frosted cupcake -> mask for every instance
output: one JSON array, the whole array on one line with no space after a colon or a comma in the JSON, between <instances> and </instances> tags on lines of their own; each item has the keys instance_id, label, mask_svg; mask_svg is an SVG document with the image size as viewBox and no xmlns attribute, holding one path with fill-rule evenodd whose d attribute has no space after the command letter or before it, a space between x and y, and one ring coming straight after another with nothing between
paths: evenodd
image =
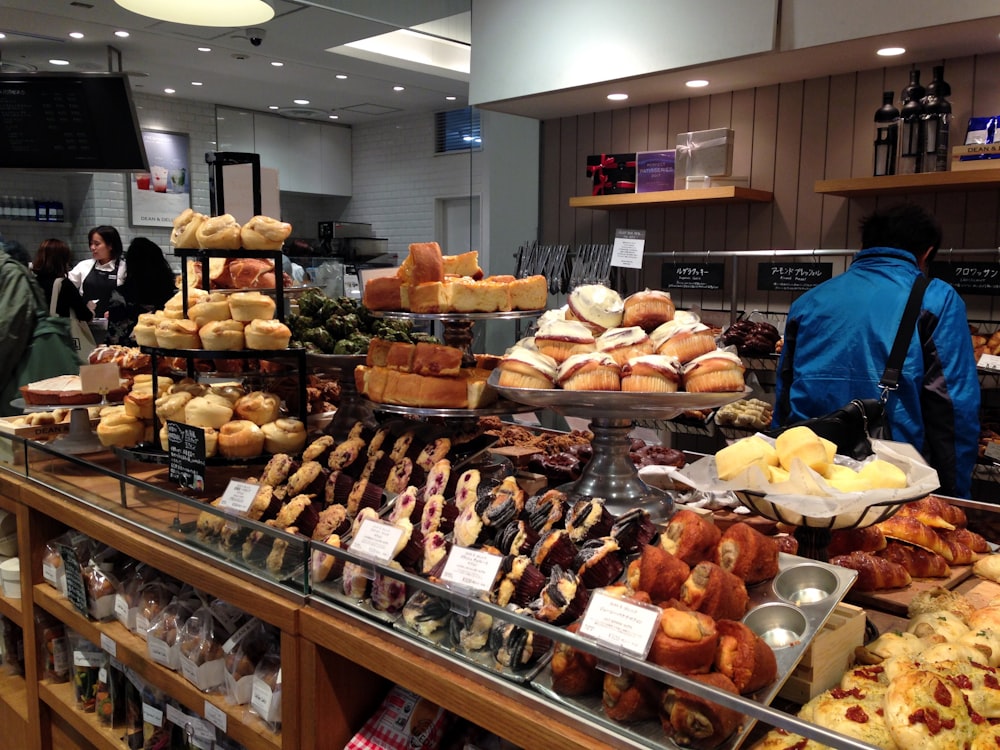
<instances>
[{"instance_id":1,"label":"frosted cupcake","mask_svg":"<svg viewBox=\"0 0 1000 750\"><path fill-rule=\"evenodd\" d=\"M624 302L619 294L614 290L599 284L577 286L569 295L566 317L582 321L596 333L600 333L607 329L621 327L624 308Z\"/></svg>"},{"instance_id":2,"label":"frosted cupcake","mask_svg":"<svg viewBox=\"0 0 1000 750\"><path fill-rule=\"evenodd\" d=\"M557 373L557 384L565 390L583 390L616 391L620 390L620 367L609 354L598 352L592 352L573 355L560 366Z\"/></svg>"},{"instance_id":3,"label":"frosted cupcake","mask_svg":"<svg viewBox=\"0 0 1000 750\"><path fill-rule=\"evenodd\" d=\"M564 320L550 322L537 331L534 338L534 342L539 352L552 358L556 363L560 364L574 354L585 352L591 352L595 350L595 338L591 329L582 322Z\"/></svg>"},{"instance_id":4,"label":"frosted cupcake","mask_svg":"<svg viewBox=\"0 0 1000 750\"><path fill-rule=\"evenodd\" d=\"M692 315L678 313L674 319L659 326L650 334L656 354L677 357L682 364L690 361L703 354L713 351L716 347L715 339L709 328Z\"/></svg>"},{"instance_id":5,"label":"frosted cupcake","mask_svg":"<svg viewBox=\"0 0 1000 750\"><path fill-rule=\"evenodd\" d=\"M685 390L689 392L736 392L744 390L744 367L738 355L732 352L720 349L700 356L683 366L682 376Z\"/></svg>"},{"instance_id":6,"label":"frosted cupcake","mask_svg":"<svg viewBox=\"0 0 1000 750\"><path fill-rule=\"evenodd\" d=\"M621 376L621 391L628 392L670 393L679 391L681 376L681 366L679 360L675 357L653 354L632 358L623 366Z\"/></svg>"},{"instance_id":7,"label":"frosted cupcake","mask_svg":"<svg viewBox=\"0 0 1000 750\"><path fill-rule=\"evenodd\" d=\"M648 334L641 328L637 326L608 329L595 340L597 351L608 353L621 367L630 359L642 355L653 353L653 344Z\"/></svg>"},{"instance_id":8,"label":"frosted cupcake","mask_svg":"<svg viewBox=\"0 0 1000 750\"><path fill-rule=\"evenodd\" d=\"M633 326L638 326L647 331L651 331L660 325L674 318L676 308L669 292L658 290L647 289L631 295L624 300L623 318L622 325L626 327Z\"/></svg>"}]
</instances>

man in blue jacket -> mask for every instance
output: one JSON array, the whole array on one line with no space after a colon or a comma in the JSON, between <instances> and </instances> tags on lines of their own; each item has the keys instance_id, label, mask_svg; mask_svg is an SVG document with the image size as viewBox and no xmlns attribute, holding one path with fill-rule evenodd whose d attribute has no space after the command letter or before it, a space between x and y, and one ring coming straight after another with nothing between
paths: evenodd
<instances>
[{"instance_id":1,"label":"man in blue jacket","mask_svg":"<svg viewBox=\"0 0 1000 750\"><path fill-rule=\"evenodd\" d=\"M848 270L802 295L791 305L778 374L773 424L777 426L830 413L855 398L879 398L879 384L909 293L918 274L925 273L941 242L941 229L935 219L915 204L904 204L871 214L862 221L862 250L857 253ZM940 280L932 280L926 289L913 338L906 355L898 389L888 396L887 411L893 439L914 445L938 473L943 494L969 498L972 473L978 450L980 390L964 302L950 285Z\"/></svg>"}]
</instances>

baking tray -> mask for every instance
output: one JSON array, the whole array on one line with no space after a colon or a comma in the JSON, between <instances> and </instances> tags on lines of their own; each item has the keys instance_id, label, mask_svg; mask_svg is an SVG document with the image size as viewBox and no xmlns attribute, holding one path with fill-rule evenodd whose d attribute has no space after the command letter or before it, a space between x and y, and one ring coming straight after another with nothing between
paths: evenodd
<instances>
[{"instance_id":1,"label":"baking tray","mask_svg":"<svg viewBox=\"0 0 1000 750\"><path fill-rule=\"evenodd\" d=\"M771 684L745 698L768 706L779 693L786 679L791 675L811 643L850 588L856 577L855 571L779 552L779 576L772 580L749 588L750 604L747 617L764 605L776 606L792 604L790 600L779 595L775 589L775 581L787 571L803 566L815 566L825 572L821 576L829 579L832 589L826 597L816 602L801 601L791 606L802 614L805 628L798 639L786 646L773 648L777 664L777 679ZM563 696L552 689L551 667L545 666L531 682L532 687L569 710L612 731L618 732L648 747L676 749L680 747L667 737L659 721L648 721L625 724L608 719L603 711L600 694L572 697ZM738 748L756 722L746 717L740 727L719 748Z\"/></svg>"},{"instance_id":2,"label":"baking tray","mask_svg":"<svg viewBox=\"0 0 1000 750\"><path fill-rule=\"evenodd\" d=\"M359 599L345 594L343 590L342 578L338 577L332 581L312 584L312 592L319 595L328 600L383 624L394 625L401 617L401 613L390 613L373 607L369 598Z\"/></svg>"}]
</instances>

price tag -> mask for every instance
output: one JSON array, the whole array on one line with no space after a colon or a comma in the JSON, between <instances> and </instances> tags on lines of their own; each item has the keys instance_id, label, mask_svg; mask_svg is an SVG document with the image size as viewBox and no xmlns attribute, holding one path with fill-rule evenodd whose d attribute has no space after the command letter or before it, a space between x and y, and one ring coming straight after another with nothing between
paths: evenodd
<instances>
[{"instance_id":1,"label":"price tag","mask_svg":"<svg viewBox=\"0 0 1000 750\"><path fill-rule=\"evenodd\" d=\"M1000 371L1000 356L988 354L982 354L977 363L977 367L994 371Z\"/></svg>"},{"instance_id":2,"label":"price tag","mask_svg":"<svg viewBox=\"0 0 1000 750\"><path fill-rule=\"evenodd\" d=\"M59 545L60 551L63 561L63 568L65 572L66 596L78 611L86 617L89 617L87 594L79 561L73 548L67 545Z\"/></svg>"},{"instance_id":3,"label":"price tag","mask_svg":"<svg viewBox=\"0 0 1000 750\"><path fill-rule=\"evenodd\" d=\"M166 707L166 719L171 723L182 727L191 719L177 707L169 703Z\"/></svg>"},{"instance_id":4,"label":"price tag","mask_svg":"<svg viewBox=\"0 0 1000 750\"><path fill-rule=\"evenodd\" d=\"M223 645L223 652L227 654L231 653L249 632L254 628L259 626L259 620L256 618L252 618L236 631Z\"/></svg>"},{"instance_id":5,"label":"price tag","mask_svg":"<svg viewBox=\"0 0 1000 750\"><path fill-rule=\"evenodd\" d=\"M661 612L659 608L622 599L597 590L592 594L578 631L580 635L629 654L644 659L652 642Z\"/></svg>"},{"instance_id":6,"label":"price tag","mask_svg":"<svg viewBox=\"0 0 1000 750\"><path fill-rule=\"evenodd\" d=\"M475 591L487 591L491 590L502 560L500 556L477 550L457 546L453 546L447 558L441 577L444 582Z\"/></svg>"},{"instance_id":7,"label":"price tag","mask_svg":"<svg viewBox=\"0 0 1000 750\"><path fill-rule=\"evenodd\" d=\"M155 727L162 727L163 723L164 711L143 702L142 709L143 721Z\"/></svg>"},{"instance_id":8,"label":"price tag","mask_svg":"<svg viewBox=\"0 0 1000 750\"><path fill-rule=\"evenodd\" d=\"M171 667L170 651L170 647L166 642L161 639L155 638L147 638L147 648L150 658L159 663L165 666Z\"/></svg>"},{"instance_id":9,"label":"price tag","mask_svg":"<svg viewBox=\"0 0 1000 750\"><path fill-rule=\"evenodd\" d=\"M380 561L389 561L393 557L404 529L390 523L373 519L365 519L360 526L350 545L351 551L366 557Z\"/></svg>"},{"instance_id":10,"label":"price tag","mask_svg":"<svg viewBox=\"0 0 1000 750\"><path fill-rule=\"evenodd\" d=\"M144 638L149 628L149 619L141 615L136 615L136 632L140 634Z\"/></svg>"},{"instance_id":11,"label":"price tag","mask_svg":"<svg viewBox=\"0 0 1000 750\"><path fill-rule=\"evenodd\" d=\"M44 580L54 587L58 589L57 567L50 563L43 563L43 576Z\"/></svg>"},{"instance_id":12,"label":"price tag","mask_svg":"<svg viewBox=\"0 0 1000 750\"><path fill-rule=\"evenodd\" d=\"M645 236L645 230L616 229L610 266L641 269L643 260Z\"/></svg>"},{"instance_id":13,"label":"price tag","mask_svg":"<svg viewBox=\"0 0 1000 750\"><path fill-rule=\"evenodd\" d=\"M224 733L227 733L227 715L223 710L212 703L206 700L204 707L204 716L214 726Z\"/></svg>"},{"instance_id":14,"label":"price tag","mask_svg":"<svg viewBox=\"0 0 1000 750\"><path fill-rule=\"evenodd\" d=\"M114 610L116 618L123 624L127 626L128 622L129 609L130 609L127 599L122 594L116 594L114 605Z\"/></svg>"},{"instance_id":15,"label":"price tag","mask_svg":"<svg viewBox=\"0 0 1000 750\"><path fill-rule=\"evenodd\" d=\"M666 289L694 289L717 290L724 288L725 268L725 263L693 263L663 263L661 267L661 288Z\"/></svg>"},{"instance_id":16,"label":"price tag","mask_svg":"<svg viewBox=\"0 0 1000 750\"><path fill-rule=\"evenodd\" d=\"M216 740L216 731L214 726L207 721L196 717L190 717L190 721L193 731L195 739L205 742L212 743ZM210 743L207 747L213 747Z\"/></svg>"},{"instance_id":17,"label":"price tag","mask_svg":"<svg viewBox=\"0 0 1000 750\"><path fill-rule=\"evenodd\" d=\"M245 515L253 503L260 489L261 485L231 478L219 502L219 507L239 515Z\"/></svg>"},{"instance_id":18,"label":"price tag","mask_svg":"<svg viewBox=\"0 0 1000 750\"><path fill-rule=\"evenodd\" d=\"M190 659L183 656L180 660L181 673L190 683L197 685L198 683L198 666Z\"/></svg>"},{"instance_id":19,"label":"price tag","mask_svg":"<svg viewBox=\"0 0 1000 750\"><path fill-rule=\"evenodd\" d=\"M995 261L979 262L943 262L939 261L931 264L931 276L942 280L948 283L963 294L994 296L1000 291L1000 267Z\"/></svg>"},{"instance_id":20,"label":"price tag","mask_svg":"<svg viewBox=\"0 0 1000 750\"><path fill-rule=\"evenodd\" d=\"M265 721L272 722L276 721L280 718L281 698L281 693L273 691L269 685L262 679L254 678L252 687L251 706Z\"/></svg>"},{"instance_id":21,"label":"price tag","mask_svg":"<svg viewBox=\"0 0 1000 750\"><path fill-rule=\"evenodd\" d=\"M760 262L757 267L757 289L761 291L807 291L832 278L832 272L833 264L828 262L814 263L768 263Z\"/></svg>"},{"instance_id":22,"label":"price tag","mask_svg":"<svg viewBox=\"0 0 1000 750\"><path fill-rule=\"evenodd\" d=\"M81 365L80 370L81 388L84 393L96 393L105 394L121 387L121 380L118 365L113 364Z\"/></svg>"},{"instance_id":23,"label":"price tag","mask_svg":"<svg viewBox=\"0 0 1000 750\"><path fill-rule=\"evenodd\" d=\"M100 644L102 649L113 657L117 657L117 644L112 638L105 633L101 633L100 640Z\"/></svg>"},{"instance_id":24,"label":"price tag","mask_svg":"<svg viewBox=\"0 0 1000 750\"><path fill-rule=\"evenodd\" d=\"M104 665L104 656L102 652L98 651L74 650L73 655L73 662L75 667L99 669Z\"/></svg>"}]
</instances>

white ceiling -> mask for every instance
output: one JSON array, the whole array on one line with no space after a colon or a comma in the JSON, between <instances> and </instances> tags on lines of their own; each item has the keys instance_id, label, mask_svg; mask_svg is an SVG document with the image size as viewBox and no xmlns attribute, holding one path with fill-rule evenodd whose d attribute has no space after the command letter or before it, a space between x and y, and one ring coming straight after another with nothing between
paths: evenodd
<instances>
[{"instance_id":1,"label":"white ceiling","mask_svg":"<svg viewBox=\"0 0 1000 750\"><path fill-rule=\"evenodd\" d=\"M120 51L123 70L131 72L134 91L164 96L163 88L175 88L176 97L262 111L273 105L319 119L335 113L341 125L365 124L376 119L462 107L468 103L468 76L401 63L388 63L325 51L331 47L394 30L419 26L446 39L469 43L472 0L273 0L277 17L263 25L266 35L260 47L251 46L244 29L199 27L159 22L121 9L111 0L3 0L0 29L8 38L0 40L0 60L5 67L27 65L43 71L63 70L47 63L53 56L71 60L74 71L117 69L117 58L109 55L109 46ZM671 100L866 69L900 66L999 51L1000 16L791 51L778 51L714 64L482 105L491 109L542 119ZM884 41L908 47L906 56L884 60L872 54ZM682 84L691 77L709 78L713 85L693 92ZM617 105L607 102L606 93L627 89L630 99ZM114 37L117 28L132 32L127 40ZM83 41L68 38L71 30L85 33ZM297 97L311 101L305 108L292 103ZM197 46L211 46L212 53L198 53ZM539 33L539 50L548 49ZM405 86L405 92L392 91L395 85ZM284 67L272 67L271 61L284 62Z\"/></svg>"}]
</instances>

